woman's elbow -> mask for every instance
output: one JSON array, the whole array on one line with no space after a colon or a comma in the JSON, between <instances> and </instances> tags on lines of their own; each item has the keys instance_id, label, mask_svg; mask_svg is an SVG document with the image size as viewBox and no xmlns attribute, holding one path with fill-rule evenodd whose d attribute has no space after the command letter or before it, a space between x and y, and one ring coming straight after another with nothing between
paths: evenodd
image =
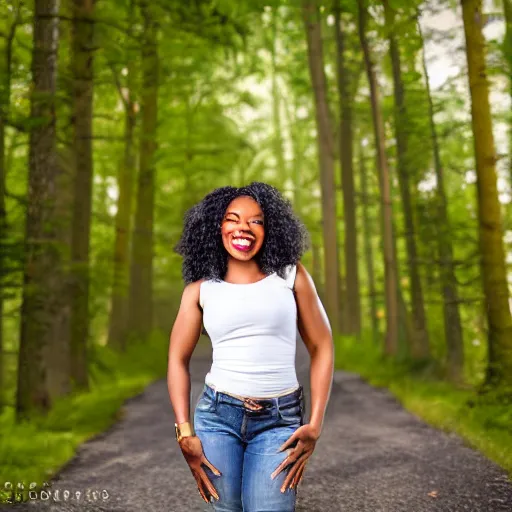
<instances>
[{"instance_id":1,"label":"woman's elbow","mask_svg":"<svg viewBox=\"0 0 512 512\"><path fill-rule=\"evenodd\" d=\"M325 359L334 359L334 346L333 341L331 336L325 336L327 337L318 340L309 344L308 349L312 360L316 358Z\"/></svg>"}]
</instances>

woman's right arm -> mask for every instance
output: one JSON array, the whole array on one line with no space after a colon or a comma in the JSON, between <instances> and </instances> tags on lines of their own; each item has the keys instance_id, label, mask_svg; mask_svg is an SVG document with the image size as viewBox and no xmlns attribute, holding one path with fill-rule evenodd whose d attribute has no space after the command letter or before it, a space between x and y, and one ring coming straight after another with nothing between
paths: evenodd
<instances>
[{"instance_id":1,"label":"woman's right arm","mask_svg":"<svg viewBox=\"0 0 512 512\"><path fill-rule=\"evenodd\" d=\"M168 359L168 370L167 379L169 395L176 419L176 423L190 422L190 380L189 365L191 357L200 336L202 321L202 314L199 304L199 292L201 280L187 285L184 290L176 319L171 332Z\"/></svg>"},{"instance_id":2,"label":"woman's right arm","mask_svg":"<svg viewBox=\"0 0 512 512\"><path fill-rule=\"evenodd\" d=\"M189 365L192 354L200 336L202 321L202 314L199 304L199 291L201 281L197 281L186 286L183 292L181 302L176 319L171 332L168 360L168 369L167 380L169 394L177 425L190 421L190 376ZM211 496L218 500L219 496L203 468L205 464L216 476L221 474L205 457L200 439L195 435L181 438L179 445L196 481L198 489L205 502L210 502Z\"/></svg>"}]
</instances>

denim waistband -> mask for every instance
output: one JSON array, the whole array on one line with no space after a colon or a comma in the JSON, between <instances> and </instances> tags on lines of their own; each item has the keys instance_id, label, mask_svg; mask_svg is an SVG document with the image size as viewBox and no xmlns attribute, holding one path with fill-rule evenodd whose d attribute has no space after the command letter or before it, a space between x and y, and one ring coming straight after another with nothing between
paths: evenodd
<instances>
[{"instance_id":1,"label":"denim waistband","mask_svg":"<svg viewBox=\"0 0 512 512\"><path fill-rule=\"evenodd\" d=\"M271 407L273 406L280 407L302 400L304 396L303 386L299 386L295 391L285 395L277 397L271 397L259 399L251 399L251 402L260 405L265 408ZM207 384L205 384L203 390L204 394L217 403L224 403L231 404L243 407L245 402L244 401L225 393L216 390Z\"/></svg>"}]
</instances>

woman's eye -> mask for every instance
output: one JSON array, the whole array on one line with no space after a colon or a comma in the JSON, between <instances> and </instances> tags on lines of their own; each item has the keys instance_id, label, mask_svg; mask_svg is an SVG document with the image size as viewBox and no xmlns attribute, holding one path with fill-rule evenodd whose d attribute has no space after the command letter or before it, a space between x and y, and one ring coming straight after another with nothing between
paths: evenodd
<instances>
[{"instance_id":1,"label":"woman's eye","mask_svg":"<svg viewBox=\"0 0 512 512\"><path fill-rule=\"evenodd\" d=\"M240 221L237 219L231 218L227 218L226 217L225 222L234 222L236 223ZM261 220L254 220L249 222L255 223L260 225L264 225L264 222Z\"/></svg>"}]
</instances>

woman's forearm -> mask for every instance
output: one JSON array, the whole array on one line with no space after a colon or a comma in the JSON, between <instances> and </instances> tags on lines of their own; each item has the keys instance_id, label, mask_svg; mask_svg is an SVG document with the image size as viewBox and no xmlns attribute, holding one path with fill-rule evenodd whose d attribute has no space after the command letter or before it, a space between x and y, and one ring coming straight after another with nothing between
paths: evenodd
<instances>
[{"instance_id":1,"label":"woman's forearm","mask_svg":"<svg viewBox=\"0 0 512 512\"><path fill-rule=\"evenodd\" d=\"M322 343L315 349L311 355L310 377L311 397L311 414L309 423L317 428L319 434L321 432L332 385L334 364L334 353L332 341Z\"/></svg>"},{"instance_id":2,"label":"woman's forearm","mask_svg":"<svg viewBox=\"0 0 512 512\"><path fill-rule=\"evenodd\" d=\"M171 404L175 414L176 422L179 424L190 421L190 394L191 382L189 369L189 365L178 359L171 357L169 361L167 379L168 388Z\"/></svg>"}]
</instances>

